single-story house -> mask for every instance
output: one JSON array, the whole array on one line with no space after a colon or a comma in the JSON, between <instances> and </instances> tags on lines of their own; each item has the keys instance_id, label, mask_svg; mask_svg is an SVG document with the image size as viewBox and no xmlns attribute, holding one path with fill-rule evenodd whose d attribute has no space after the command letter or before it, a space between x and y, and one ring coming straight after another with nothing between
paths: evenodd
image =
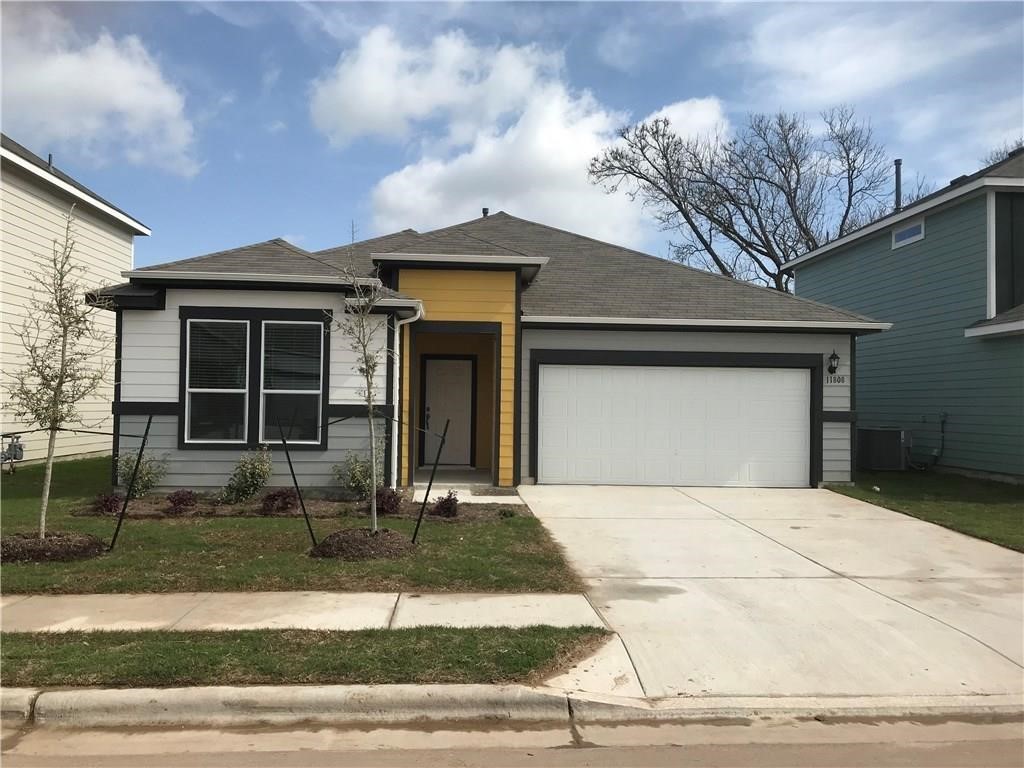
<instances>
[{"instance_id":1,"label":"single-story house","mask_svg":"<svg viewBox=\"0 0 1024 768\"><path fill-rule=\"evenodd\" d=\"M890 321L895 325L890 332L860 339L857 344L858 374L854 396L859 427L872 431L888 428L902 436L915 463L1024 481L1024 150L1017 150L992 165L956 179L940 190L790 262L798 295ZM868 450L861 454L867 464L872 458Z\"/></svg>"},{"instance_id":2,"label":"single-story house","mask_svg":"<svg viewBox=\"0 0 1024 768\"><path fill-rule=\"evenodd\" d=\"M222 485L241 452L266 442L275 453L275 484L289 484L277 424L288 424L296 474L305 486L329 486L332 467L369 444L358 374L348 340L332 324L353 292L345 272L382 281L389 294L379 305L381 347L388 351L376 385L388 483L410 486L433 461L442 424L450 424L440 464L502 487L523 483L802 486L851 479L851 386L855 373L853 338L889 327L859 314L708 273L553 227L486 210L480 218L429 232L405 231L312 253L279 239L124 273L129 282L100 291L117 315L118 374L113 409L117 421L114 454L136 450L147 416L154 416L148 451L168 457L167 485L203 488Z\"/></svg>"}]
</instances>

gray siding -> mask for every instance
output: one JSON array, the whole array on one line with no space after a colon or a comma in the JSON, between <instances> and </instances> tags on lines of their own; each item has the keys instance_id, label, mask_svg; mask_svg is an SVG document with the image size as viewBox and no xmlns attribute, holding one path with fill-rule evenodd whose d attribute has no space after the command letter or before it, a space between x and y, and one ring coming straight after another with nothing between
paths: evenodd
<instances>
[{"instance_id":1,"label":"gray siding","mask_svg":"<svg viewBox=\"0 0 1024 768\"><path fill-rule=\"evenodd\" d=\"M796 268L796 294L893 323L892 330L857 340L856 408L861 426L898 426L912 430L916 454L927 455L938 445L939 413L948 413L943 466L1024 476L1024 337L964 338L964 328L986 317L986 201L982 195L926 217L924 240L892 250L890 230Z\"/></svg>"},{"instance_id":2,"label":"gray siding","mask_svg":"<svg viewBox=\"0 0 1024 768\"><path fill-rule=\"evenodd\" d=\"M177 416L154 416L145 455L167 459L168 471L160 487L208 489L222 487L232 471L245 447L240 447L238 451L226 450L178 450ZM324 488L337 485L332 474L332 466L342 462L348 453L355 452L368 456L369 442L366 419L354 418L328 426L328 449L324 451L295 450L291 455L297 478L302 488ZM120 454L137 452L146 423L147 416L121 416ZM272 446L274 465L270 486L291 486L292 483L283 449ZM378 434L383 436L385 427L383 421L378 421Z\"/></svg>"},{"instance_id":3,"label":"gray siding","mask_svg":"<svg viewBox=\"0 0 1024 768\"><path fill-rule=\"evenodd\" d=\"M524 326L522 337L523 342L521 424L521 466L523 478L527 479L529 471L530 419L530 381L531 353L533 349L573 349L732 352L801 354L817 353L826 358L835 350L841 358L838 374L851 380L849 336L825 334L722 332L532 330ZM851 478L850 437L848 424L825 423L824 427L823 464L823 479L827 482L848 482ZM848 411L850 406L849 385L823 385L823 408L827 411Z\"/></svg>"}]
</instances>

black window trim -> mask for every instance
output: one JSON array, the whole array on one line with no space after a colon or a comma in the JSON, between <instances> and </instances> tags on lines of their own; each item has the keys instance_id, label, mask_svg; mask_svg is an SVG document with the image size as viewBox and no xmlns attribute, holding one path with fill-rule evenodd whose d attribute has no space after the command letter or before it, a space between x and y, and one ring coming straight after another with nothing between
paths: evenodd
<instances>
[{"instance_id":1,"label":"black window trim","mask_svg":"<svg viewBox=\"0 0 1024 768\"><path fill-rule=\"evenodd\" d=\"M320 438L318 443L302 442L289 444L289 449L297 451L322 451L328 448L328 412L330 396L330 332L333 313L328 309L308 309L200 306L180 306L179 391L177 407L178 425L178 450L216 450L235 451L256 449L261 445L259 428L262 408L261 397L252 395L261 392L263 363L261 358L262 342L262 326L264 321L293 321L322 322L324 331L321 367ZM188 332L188 320L244 320L249 322L247 410L247 433L245 442L194 442L185 440L186 425L185 415Z\"/></svg>"}]
</instances>

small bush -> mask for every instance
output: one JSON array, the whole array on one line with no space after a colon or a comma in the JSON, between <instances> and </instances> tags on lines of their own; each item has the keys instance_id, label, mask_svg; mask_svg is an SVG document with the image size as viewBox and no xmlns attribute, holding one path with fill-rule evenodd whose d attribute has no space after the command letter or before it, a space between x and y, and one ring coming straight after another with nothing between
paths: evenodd
<instances>
[{"instance_id":1,"label":"small bush","mask_svg":"<svg viewBox=\"0 0 1024 768\"><path fill-rule=\"evenodd\" d=\"M358 453L349 453L341 464L335 465L331 468L337 481L358 499L363 500L369 500L373 487L371 476L371 463L369 457ZM383 448L378 451L378 468L377 475L379 481L383 476Z\"/></svg>"},{"instance_id":2,"label":"small bush","mask_svg":"<svg viewBox=\"0 0 1024 768\"><path fill-rule=\"evenodd\" d=\"M155 458L144 455L139 465L131 498L140 498L156 487L166 474L167 470L166 458ZM118 458L118 482L127 490L130 484L138 453L127 453Z\"/></svg>"},{"instance_id":3,"label":"small bush","mask_svg":"<svg viewBox=\"0 0 1024 768\"><path fill-rule=\"evenodd\" d=\"M386 486L378 486L376 493L376 504L378 514L384 516L392 516L397 515L401 512L402 495L394 489Z\"/></svg>"},{"instance_id":4,"label":"small bush","mask_svg":"<svg viewBox=\"0 0 1024 768\"><path fill-rule=\"evenodd\" d=\"M268 492L262 499L260 509L261 513L267 515L286 513L293 511L299 507L299 498L297 492L291 488L283 488Z\"/></svg>"},{"instance_id":5,"label":"small bush","mask_svg":"<svg viewBox=\"0 0 1024 768\"><path fill-rule=\"evenodd\" d=\"M499 517L503 519L508 519L516 517L517 515L516 511L510 508L504 507L499 512Z\"/></svg>"},{"instance_id":6,"label":"small bush","mask_svg":"<svg viewBox=\"0 0 1024 768\"><path fill-rule=\"evenodd\" d=\"M124 502L124 496L116 493L100 493L94 499L92 503L92 511L98 514L118 514Z\"/></svg>"},{"instance_id":7,"label":"small bush","mask_svg":"<svg viewBox=\"0 0 1024 768\"><path fill-rule=\"evenodd\" d=\"M167 495L166 499L169 503L168 513L176 516L185 514L187 511L196 506L197 502L197 496L193 491L186 489L179 489Z\"/></svg>"},{"instance_id":8,"label":"small bush","mask_svg":"<svg viewBox=\"0 0 1024 768\"><path fill-rule=\"evenodd\" d=\"M263 489L271 477L273 469L271 452L266 446L262 446L258 451L245 452L241 456L227 483L219 495L220 500L228 504L234 504L250 499Z\"/></svg>"},{"instance_id":9,"label":"small bush","mask_svg":"<svg viewBox=\"0 0 1024 768\"><path fill-rule=\"evenodd\" d=\"M430 509L430 514L441 517L452 518L457 515L458 505L458 500L456 492L450 489L445 496L436 498Z\"/></svg>"}]
</instances>

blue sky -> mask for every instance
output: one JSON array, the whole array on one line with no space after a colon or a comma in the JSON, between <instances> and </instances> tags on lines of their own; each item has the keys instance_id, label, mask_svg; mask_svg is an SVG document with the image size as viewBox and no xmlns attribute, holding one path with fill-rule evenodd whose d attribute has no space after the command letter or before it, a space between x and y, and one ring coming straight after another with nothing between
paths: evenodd
<instances>
[{"instance_id":1,"label":"blue sky","mask_svg":"<svg viewBox=\"0 0 1024 768\"><path fill-rule=\"evenodd\" d=\"M317 3L81 3L69 4L3 3L3 131L41 155L52 152L58 165L151 227L154 235L136 241L136 264L152 264L280 236L313 250L349 241L352 220L359 239L406 227L430 229L473 217L488 206L665 256L668 238L626 195L606 195L586 182L586 162L623 123L661 112L683 133L729 130L749 111L785 110L810 113L841 102L855 105L911 176L920 172L938 185L976 168L986 151L1021 134L1024 123L1024 6L1018 3L809 4Z\"/></svg>"}]
</instances>

